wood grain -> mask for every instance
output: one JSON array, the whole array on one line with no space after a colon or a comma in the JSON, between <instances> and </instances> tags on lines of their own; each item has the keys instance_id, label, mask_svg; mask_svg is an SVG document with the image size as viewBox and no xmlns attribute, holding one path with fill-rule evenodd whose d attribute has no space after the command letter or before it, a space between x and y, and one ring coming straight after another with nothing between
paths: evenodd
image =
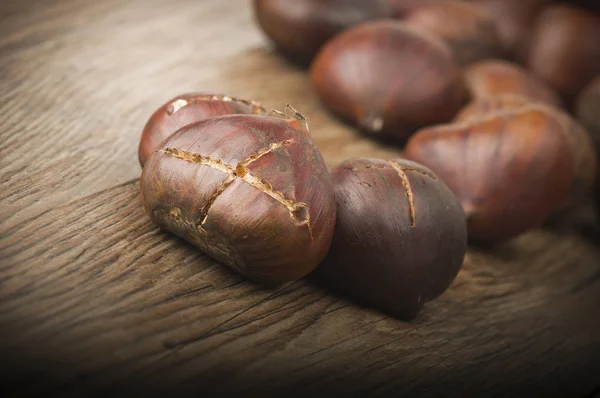
<instances>
[{"instance_id":1,"label":"wood grain","mask_svg":"<svg viewBox=\"0 0 600 398\"><path fill-rule=\"evenodd\" d=\"M582 397L600 387L598 376L600 365L600 252L592 243L573 232L538 230L495 249L471 249L459 277L448 292L427 307L417 321L404 324L330 294L310 278L271 290L249 283L180 240L157 230L143 211L139 198L137 151L138 136L148 116L164 100L185 91L212 91L256 99L279 109L288 101L308 116L312 134L330 166L350 156L398 157L399 151L365 139L329 116L318 102L303 71L274 55L252 21L248 0L146 0L66 1L10 0L0 4L0 330L0 353L5 370L0 378L15 396L130 396L147 395L256 396L260 394L294 396L507 396Z\"/></svg>"}]
</instances>

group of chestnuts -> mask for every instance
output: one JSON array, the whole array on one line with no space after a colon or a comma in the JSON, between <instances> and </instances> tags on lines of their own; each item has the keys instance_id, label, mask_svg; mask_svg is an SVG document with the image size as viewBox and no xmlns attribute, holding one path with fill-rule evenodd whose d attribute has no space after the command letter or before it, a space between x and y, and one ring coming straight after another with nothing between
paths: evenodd
<instances>
[{"instance_id":1,"label":"group of chestnuts","mask_svg":"<svg viewBox=\"0 0 600 398\"><path fill-rule=\"evenodd\" d=\"M353 158L329 170L310 135L306 118L289 105L284 112L266 110L260 103L218 94L189 93L173 98L156 110L145 125L139 145L139 161L143 168L140 186L145 209L160 228L177 235L220 262L260 283L276 284L299 279L311 273L337 291L401 319L414 319L425 303L441 295L451 284L463 263L468 241L485 242L506 240L542 225L553 215L583 202L597 187L597 149L600 145L600 17L589 10L543 0L522 1L502 0L254 0L256 19L264 31L286 56L310 63L311 82L325 106L367 135L405 143L403 159Z\"/></svg>"}]
</instances>

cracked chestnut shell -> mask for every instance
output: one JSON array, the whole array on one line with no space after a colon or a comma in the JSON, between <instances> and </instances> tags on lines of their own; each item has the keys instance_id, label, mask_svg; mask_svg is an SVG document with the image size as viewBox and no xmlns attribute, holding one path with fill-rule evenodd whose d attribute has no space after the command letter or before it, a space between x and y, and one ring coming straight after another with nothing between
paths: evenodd
<instances>
[{"instance_id":1,"label":"cracked chestnut shell","mask_svg":"<svg viewBox=\"0 0 600 398\"><path fill-rule=\"evenodd\" d=\"M457 60L462 65L467 65L488 58L502 58L505 53L495 22L489 14L475 5L457 0L447 0L435 2L426 2L419 6L413 7L404 14L402 21L407 24L435 35L443 40L448 44Z\"/></svg>"},{"instance_id":2,"label":"cracked chestnut shell","mask_svg":"<svg viewBox=\"0 0 600 398\"><path fill-rule=\"evenodd\" d=\"M545 8L538 17L529 42L526 65L532 72L550 84L563 98L571 106L577 95L600 71L600 15L574 6L557 4Z\"/></svg>"},{"instance_id":3,"label":"cracked chestnut shell","mask_svg":"<svg viewBox=\"0 0 600 398\"><path fill-rule=\"evenodd\" d=\"M459 203L448 187L427 168L413 162L402 159L390 160L358 158L345 161L331 171L337 204L337 219L333 241L329 254L315 272L315 276L337 291L400 319L408 320L415 318L425 303L438 297L447 289L455 278L463 262L467 246L467 237L465 215Z\"/></svg>"},{"instance_id":4,"label":"cracked chestnut shell","mask_svg":"<svg viewBox=\"0 0 600 398\"><path fill-rule=\"evenodd\" d=\"M467 94L460 69L446 45L436 38L417 31L397 21L376 21L363 24L345 31L328 42L311 65L311 80L323 103L335 113L357 125L365 132L372 135L382 135L404 140L419 127L449 121L466 100Z\"/></svg>"},{"instance_id":5,"label":"cracked chestnut shell","mask_svg":"<svg viewBox=\"0 0 600 398\"><path fill-rule=\"evenodd\" d=\"M142 167L152 152L157 149L163 141L176 131L185 126L211 117L232 114L266 114L266 111L259 103L217 94L193 93L186 93L171 99L156 110L147 122L143 130L140 141L138 151L139 162Z\"/></svg>"},{"instance_id":6,"label":"cracked chestnut shell","mask_svg":"<svg viewBox=\"0 0 600 398\"><path fill-rule=\"evenodd\" d=\"M300 278L311 272L324 257L330 245L335 221L336 208L330 176L320 153L314 143L307 135L275 117L255 115L229 115L212 118L184 127L167 139L161 149L151 155L144 166L141 179L141 193L146 210L159 226L191 243L207 254L252 279L266 284L275 284Z\"/></svg>"},{"instance_id":7,"label":"cracked chestnut shell","mask_svg":"<svg viewBox=\"0 0 600 398\"><path fill-rule=\"evenodd\" d=\"M542 225L551 215L589 191L595 175L596 163L595 154L590 150L589 139L569 117L542 105L530 105L523 108L493 113L464 122L427 128L414 135L407 145L405 155L409 159L423 163L444 180L459 199L467 216L470 238L476 241L505 240Z\"/></svg>"},{"instance_id":8,"label":"cracked chestnut shell","mask_svg":"<svg viewBox=\"0 0 600 398\"><path fill-rule=\"evenodd\" d=\"M319 50L326 41L345 29L367 20L386 17L385 10L377 1L347 0L254 0L254 9L255 17L263 31L277 46L284 54L301 61L310 60Z\"/></svg>"},{"instance_id":9,"label":"cracked chestnut shell","mask_svg":"<svg viewBox=\"0 0 600 398\"><path fill-rule=\"evenodd\" d=\"M516 64L507 61L499 60L485 60L472 65L465 70L465 81L473 99L475 100L508 94L519 95L528 99L532 102L537 102L554 106L561 107L561 101L559 97L545 82Z\"/></svg>"}]
</instances>

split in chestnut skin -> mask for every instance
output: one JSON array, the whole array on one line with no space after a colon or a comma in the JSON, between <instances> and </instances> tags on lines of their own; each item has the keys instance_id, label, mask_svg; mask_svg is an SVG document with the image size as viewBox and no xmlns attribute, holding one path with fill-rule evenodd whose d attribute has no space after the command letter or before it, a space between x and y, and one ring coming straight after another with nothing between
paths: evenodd
<instances>
[{"instance_id":1,"label":"split in chestnut skin","mask_svg":"<svg viewBox=\"0 0 600 398\"><path fill-rule=\"evenodd\" d=\"M449 189L432 171L421 165L402 159L389 160L362 158L346 160L331 171L337 204L337 218L333 241L328 255L314 273L315 277L336 291L402 320L410 320L415 318L425 303L438 297L447 289L455 278L463 262L467 247L467 236L465 216L460 204Z\"/></svg>"},{"instance_id":2,"label":"split in chestnut skin","mask_svg":"<svg viewBox=\"0 0 600 398\"><path fill-rule=\"evenodd\" d=\"M311 66L311 80L322 102L336 114L358 126L366 133L374 136L387 137L403 141L420 127L449 121L466 101L467 94L460 68L446 45L438 39L410 28L399 22L387 20L365 23L341 33L326 44Z\"/></svg>"},{"instance_id":3,"label":"split in chestnut skin","mask_svg":"<svg viewBox=\"0 0 600 398\"><path fill-rule=\"evenodd\" d=\"M185 93L169 100L155 111L147 122L142 133L139 145L138 154L139 162L142 167L152 152L157 149L163 141L182 127L212 117L231 114L266 114L266 111L259 103L217 94L193 93Z\"/></svg>"},{"instance_id":4,"label":"split in chestnut skin","mask_svg":"<svg viewBox=\"0 0 600 398\"><path fill-rule=\"evenodd\" d=\"M415 134L407 144L405 156L410 159L425 164L446 182L461 202L467 216L470 240L477 241L505 240L542 225L551 215L589 192L596 174L597 160L591 148L591 141L578 124L567 115L549 107L540 105L529 105L522 108L490 113L464 122L426 128Z\"/></svg>"},{"instance_id":5,"label":"split in chestnut skin","mask_svg":"<svg viewBox=\"0 0 600 398\"><path fill-rule=\"evenodd\" d=\"M144 166L141 179L142 198L148 214L163 229L184 239L212 257L245 275L252 280L271 285L298 279L310 273L326 255L330 245L335 224L336 208L331 180L324 161L313 141L303 132L294 128L284 119L259 115L228 115L207 119L181 128L164 142L159 150L153 152Z\"/></svg>"}]
</instances>

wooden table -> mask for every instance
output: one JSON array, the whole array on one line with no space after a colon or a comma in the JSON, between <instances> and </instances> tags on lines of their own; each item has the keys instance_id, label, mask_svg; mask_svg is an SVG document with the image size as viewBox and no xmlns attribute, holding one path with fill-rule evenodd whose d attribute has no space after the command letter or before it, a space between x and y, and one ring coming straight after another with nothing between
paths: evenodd
<instances>
[{"instance_id":1,"label":"wooden table","mask_svg":"<svg viewBox=\"0 0 600 398\"><path fill-rule=\"evenodd\" d=\"M270 291L243 280L182 241L159 231L144 213L140 201L136 151L141 128L153 110L170 97L188 91L219 92L262 101L267 107L282 108L288 101L308 116L313 136L330 166L352 156L394 157L400 151L368 140L329 116L317 100L304 71L275 56L252 20L250 1L238 0L3 0L0 6L0 341L3 383L21 396L88 396L92 391L109 396L136 396L198 392L197 396L367 396L537 396L584 397L600 387L600 254L593 242L568 228L538 230L495 249L471 249L453 287L411 323L400 322L336 297L306 279Z\"/></svg>"}]
</instances>

